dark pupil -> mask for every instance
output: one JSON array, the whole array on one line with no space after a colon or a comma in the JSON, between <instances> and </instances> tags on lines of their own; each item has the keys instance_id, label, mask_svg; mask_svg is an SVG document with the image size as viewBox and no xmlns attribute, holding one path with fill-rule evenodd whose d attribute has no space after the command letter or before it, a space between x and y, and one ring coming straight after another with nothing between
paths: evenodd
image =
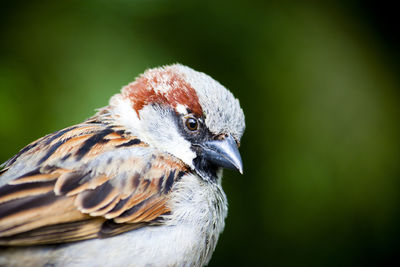
<instances>
[{"instance_id":1,"label":"dark pupil","mask_svg":"<svg viewBox=\"0 0 400 267\"><path fill-rule=\"evenodd\" d=\"M186 123L187 126L189 130L196 130L197 128L197 120L193 119L194 118L189 118Z\"/></svg>"}]
</instances>

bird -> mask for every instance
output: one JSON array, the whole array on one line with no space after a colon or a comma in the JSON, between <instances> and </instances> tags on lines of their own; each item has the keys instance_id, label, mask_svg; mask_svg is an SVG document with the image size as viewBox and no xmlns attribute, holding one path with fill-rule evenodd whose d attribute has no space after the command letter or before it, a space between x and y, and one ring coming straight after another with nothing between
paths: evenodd
<instances>
[{"instance_id":1,"label":"bird","mask_svg":"<svg viewBox=\"0 0 400 267\"><path fill-rule=\"evenodd\" d=\"M208 75L180 64L173 64L147 70L109 99L109 105L97 110L96 114L83 122L47 135L29 144L2 165L0 172L0 266L203 266L208 264L214 251L220 234L224 229L227 212L227 199L221 184L223 169L233 169L243 174L243 166L239 151L240 141L245 129L244 113L237 98L226 88Z\"/></svg>"}]
</instances>

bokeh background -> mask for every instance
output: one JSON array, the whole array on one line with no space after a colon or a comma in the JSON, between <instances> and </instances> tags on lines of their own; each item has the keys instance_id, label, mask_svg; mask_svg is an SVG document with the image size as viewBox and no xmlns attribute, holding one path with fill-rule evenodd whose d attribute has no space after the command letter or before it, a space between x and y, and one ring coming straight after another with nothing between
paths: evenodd
<instances>
[{"instance_id":1,"label":"bokeh background","mask_svg":"<svg viewBox=\"0 0 400 267\"><path fill-rule=\"evenodd\" d=\"M227 87L239 98L246 116L247 127L241 148L245 171L243 176L226 170L223 183L230 205L226 226L209 266L384 266L394 260L398 260L400 232L400 186L399 65L400 61L398 15L394 4L366 1L210 1L115 0L81 1L61 0L57 1L1 1L0 32L0 162L5 161L28 143L48 133L82 121L92 115L95 109L106 105L109 97L147 68L179 62L209 74Z\"/></svg>"}]
</instances>

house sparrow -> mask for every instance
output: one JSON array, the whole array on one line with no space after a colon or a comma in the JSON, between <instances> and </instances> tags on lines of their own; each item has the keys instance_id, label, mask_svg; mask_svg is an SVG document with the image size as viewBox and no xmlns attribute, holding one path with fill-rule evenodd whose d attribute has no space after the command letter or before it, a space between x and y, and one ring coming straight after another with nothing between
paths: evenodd
<instances>
[{"instance_id":1,"label":"house sparrow","mask_svg":"<svg viewBox=\"0 0 400 267\"><path fill-rule=\"evenodd\" d=\"M52 133L28 145L4 164L0 174L0 266L201 266L208 263L215 248L219 235L224 227L224 220L227 215L227 201L221 185L222 168L235 169L242 173L242 164L238 148L245 126L243 112L237 99L225 88L206 74L195 71L185 66L177 64L148 70L111 99L109 104L83 123Z\"/></svg>"}]
</instances>

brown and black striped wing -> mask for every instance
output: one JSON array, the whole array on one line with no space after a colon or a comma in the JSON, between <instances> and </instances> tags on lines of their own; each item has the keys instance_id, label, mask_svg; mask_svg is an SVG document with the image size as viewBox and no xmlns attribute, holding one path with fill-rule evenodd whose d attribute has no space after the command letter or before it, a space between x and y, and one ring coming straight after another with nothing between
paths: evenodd
<instances>
[{"instance_id":1,"label":"brown and black striped wing","mask_svg":"<svg viewBox=\"0 0 400 267\"><path fill-rule=\"evenodd\" d=\"M0 188L0 245L25 245L70 242L85 239L111 236L135 229L156 221L164 214L170 212L167 202L169 193L174 183L184 175L186 170L183 164L168 154L161 153L152 149L138 139L127 134L120 128L95 123L74 126L47 136L31 144L7 162L0 179L3 184Z\"/></svg>"}]
</instances>

